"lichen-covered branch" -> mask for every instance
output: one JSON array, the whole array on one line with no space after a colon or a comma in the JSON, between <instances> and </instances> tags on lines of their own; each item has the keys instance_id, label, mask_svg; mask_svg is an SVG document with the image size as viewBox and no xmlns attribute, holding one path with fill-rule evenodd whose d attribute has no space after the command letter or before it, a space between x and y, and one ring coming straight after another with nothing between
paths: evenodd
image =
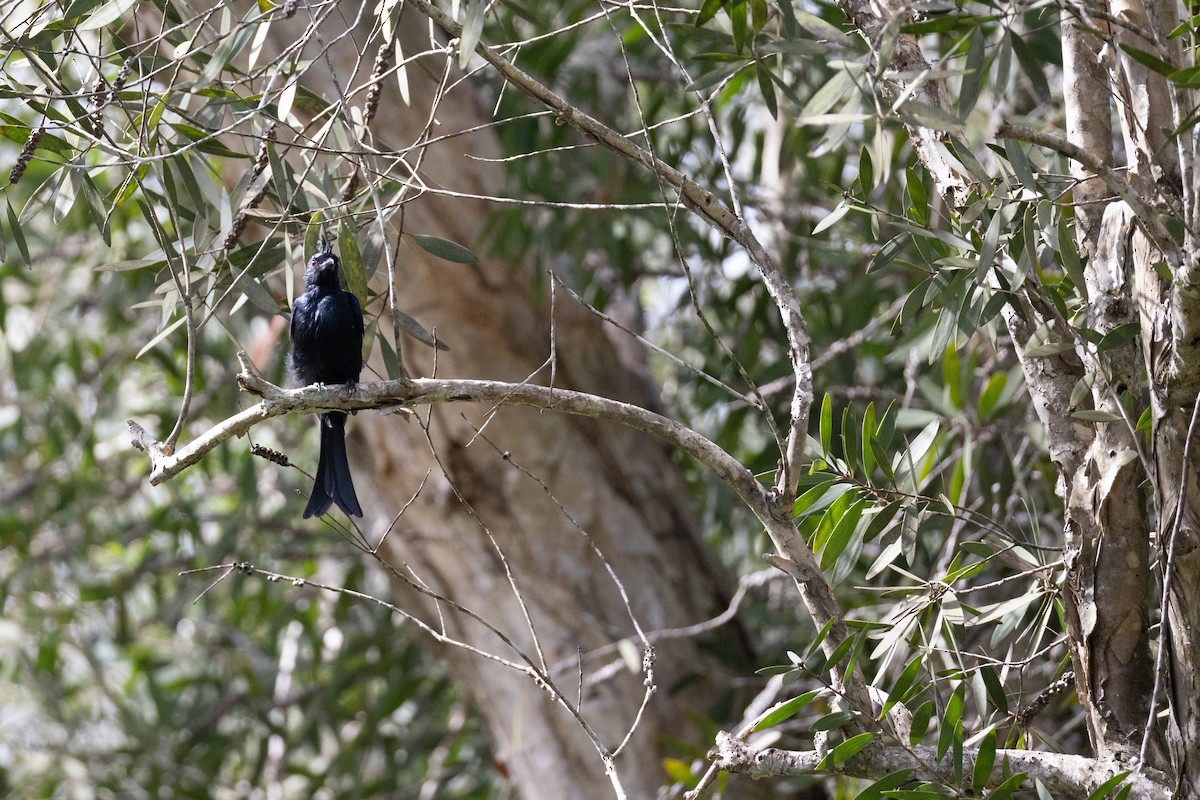
<instances>
[{"instance_id":1,"label":"lichen-covered branch","mask_svg":"<svg viewBox=\"0 0 1200 800\"><path fill-rule=\"evenodd\" d=\"M1036 778L1056 798L1086 798L1099 786L1116 775L1128 771L1128 767L1112 759L1100 759L1070 754L997 748L987 788L996 788L1009 775L1025 772L1027 785L1031 786ZM841 764L821 770L823 774L834 774L875 780L899 770L912 770L910 780L952 784L957 771L952 752L938 760L935 748L924 746L909 748L873 744ZM815 774L824 757L821 752L774 749L756 749L736 736L723 732L718 734L715 748L709 754L717 768L758 778ZM1172 796L1172 788L1160 773L1150 770L1130 774L1126 779L1131 800L1166 800ZM980 751L964 748L961 773L970 781ZM1007 776L1002 767L1007 761Z\"/></svg>"}]
</instances>

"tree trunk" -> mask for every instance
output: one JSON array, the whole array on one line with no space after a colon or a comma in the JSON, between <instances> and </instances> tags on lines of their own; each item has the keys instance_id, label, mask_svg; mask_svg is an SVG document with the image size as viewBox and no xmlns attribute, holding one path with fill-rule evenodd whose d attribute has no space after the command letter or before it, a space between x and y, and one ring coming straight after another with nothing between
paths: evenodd
<instances>
[{"instance_id":1,"label":"tree trunk","mask_svg":"<svg viewBox=\"0 0 1200 800\"><path fill-rule=\"evenodd\" d=\"M581 715L607 751L616 749L637 719L645 690L642 646L617 586L593 551L592 540L612 565L639 625L646 631L694 624L719 612L725 604L719 573L707 562L677 469L665 448L643 435L606 424L531 410L438 405L415 415L360 413L348 425L352 466L369 536L376 542L415 492L381 548L383 558L433 591L480 614L540 667L539 646L557 688L574 705L583 672ZM489 260L481 236L491 207L485 202L429 192L403 207L403 232L438 235L485 253L479 265L450 264L402 242L396 266L397 305L450 346L442 353L407 338L404 363L412 375L536 381L642 404L654 403L642 364L623 359L597 318L561 296L551 305L546 280L537 283L527 266ZM613 796L603 758L580 724L528 675L457 646L438 646L437 651L488 717L503 767L523 798L585 798ZM677 639L657 645L653 666L654 694L630 742L614 760L615 774L628 797L652 797L667 780L662 768L665 738L702 740L687 721L689 710L708 714L721 684L713 663L691 640ZM435 105L432 138L490 122L469 81L459 83L435 102L447 57L430 55L407 67L412 106L404 106L390 76L371 130L381 151L418 141ZM500 166L468 157L499 155L490 128L421 149L418 172L425 184L471 195L500 194L506 182ZM454 639L513 662L522 659L489 628L395 580L399 603ZM338 87L364 82L372 51L355 74L355 49L346 43L330 50ZM428 24L406 11L398 34L406 56L429 49ZM376 347L363 380L387 374ZM384 291L385 267L381 264L374 288ZM380 328L392 330L386 313Z\"/></svg>"}]
</instances>

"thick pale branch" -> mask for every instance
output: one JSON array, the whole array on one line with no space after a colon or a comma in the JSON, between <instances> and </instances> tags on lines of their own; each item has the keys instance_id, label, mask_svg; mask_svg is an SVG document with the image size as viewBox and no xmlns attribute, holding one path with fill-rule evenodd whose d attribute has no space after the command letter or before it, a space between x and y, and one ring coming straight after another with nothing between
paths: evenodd
<instances>
[{"instance_id":1,"label":"thick pale branch","mask_svg":"<svg viewBox=\"0 0 1200 800\"><path fill-rule=\"evenodd\" d=\"M1112 759L1098 759L1070 754L1023 750L997 749L995 753L995 766L988 781L988 788L996 788L1006 777L1001 765L1007 762L1007 774L1026 773L1028 785L1036 778L1056 797L1084 798L1107 780L1128 769ZM911 769L913 781L952 782L957 771L951 753L939 760L935 748L924 746L907 748L873 745L843 763L821 772L876 780L898 770ZM736 736L723 732L717 735L717 745L710 754L715 766L726 771L746 774L755 778L807 775L817 773L823 754L813 751L793 751L770 748L756 750ZM1150 770L1128 775L1125 782L1130 788L1129 797L1141 800L1165 800L1173 795L1171 788L1160 773ZM963 749L962 774L970 776L973 772L978 749Z\"/></svg>"},{"instance_id":2,"label":"thick pale branch","mask_svg":"<svg viewBox=\"0 0 1200 800\"><path fill-rule=\"evenodd\" d=\"M156 485L177 476L223 442L246 434L256 425L274 417L292 413L312 413L329 410L358 411L458 401L508 405L525 405L617 422L648 433L679 448L707 466L734 489L756 514L767 515L771 506L768 492L749 470L713 442L676 421L637 406L585 393L536 385L477 380L410 379L359 384L355 387L315 385L293 390L282 389L245 370L237 376L242 388L263 398L261 402L217 424L175 452L165 452L137 423L130 422L135 446L149 454L152 463L151 482Z\"/></svg>"},{"instance_id":3,"label":"thick pale branch","mask_svg":"<svg viewBox=\"0 0 1200 800\"><path fill-rule=\"evenodd\" d=\"M775 564L793 578L818 629L832 623L826 642L831 651L848 636L841 610L812 553L791 520L791 503L758 481L750 470L706 437L676 421L634 405L586 393L524 383L476 380L413 379L360 384L356 387L316 385L294 390L282 389L254 375L244 354L239 354L243 365L237 381L244 390L262 396L261 402L217 424L177 451L168 452L134 421L129 422L134 445L148 454L152 465L151 482L157 485L178 475L225 441L247 434L255 425L284 414L398 408L444 402L475 402L493 405L523 405L615 422L647 433L691 455L729 485L763 524L781 555ZM852 707L870 719L870 702L861 675L856 669L847 674L835 667L836 687Z\"/></svg>"}]
</instances>

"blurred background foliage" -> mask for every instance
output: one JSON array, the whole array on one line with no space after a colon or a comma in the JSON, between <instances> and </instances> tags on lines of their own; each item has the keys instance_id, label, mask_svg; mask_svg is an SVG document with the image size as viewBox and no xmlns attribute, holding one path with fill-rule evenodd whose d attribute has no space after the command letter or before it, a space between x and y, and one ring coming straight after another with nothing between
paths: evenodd
<instances>
[{"instance_id":1,"label":"blurred background foliage","mask_svg":"<svg viewBox=\"0 0 1200 800\"><path fill-rule=\"evenodd\" d=\"M225 42L252 34L258 12L225 10L205 29L188 2L160 0L172 45L202 27L217 49L190 51L172 103L192 113L165 116L159 177L131 188L131 172L73 133L89 121L88 88L98 66L110 84L130 56L119 19L128 2L20 3L7 13L0 96L3 164L14 164L34 125L48 130L24 177L4 188L4 251L0 271L0 580L4 601L0 655L0 795L18 797L245 797L274 785L286 797L507 797L509 790L493 764L484 727L438 661L400 621L380 607L313 590L193 570L238 560L363 591L388 591L356 549L334 528L297 525L295 493L306 479L227 446L163 487L148 486L145 456L131 449L125 419L168 431L184 394L185 341L179 329L161 336L182 312L157 236L179 236L199 268L201 326L192 412L183 439L248 405L234 383L236 355L279 325L311 212L337 196L344 174L321 165L302 181L281 162L265 194L279 215L264 238L249 237L227 259L211 255L242 197L261 132L243 124L222 140L170 151L257 104L257 99L200 79ZM956 593L1042 565L1050 557L1020 543L1054 544L1062 521L1049 466L991 295L977 289L968 257L989 246L940 204L913 163L903 129L871 112L871 64L833 3L728 2L700 26L695 13L597 11L594 3L495 4L481 29L491 44L560 32L521 46L519 65L717 193L736 191L747 219L776 251L798 292L814 339L813 469L795 510L857 625L869 679L888 687L912 660L906 641L942 653L906 691L934 736L947 698L969 686L968 732L1000 724L1056 675L1065 656L1053 593L1037 576L961 596ZM556 202L649 205L621 210L498 204L484 239L490 257L529 260L605 311L703 372L740 387L739 370L759 388L781 425L791 396L785 338L773 306L739 250L691 221L644 170L579 136L484 70L476 75L497 116L509 183L496 194ZM1058 34L1035 10L998 19L981 2L970 19L930 3L925 39L950 63L985 59L977 86L959 87L966 133L1001 104L1016 117L1055 122L1047 94ZM672 361L650 355L665 407L762 474L774 470L778 449L761 415ZM769 581L742 605L762 665L819 684L815 634L786 584ZM713 549L735 575L758 572L768 539L710 475L681 459ZM109 133L128 143L143 135L145 75L163 75L162 54L138 53L119 108L104 109ZM255 442L289 453L315 446L309 425L298 419L255 429ZM1066 746L1081 739L1080 719L1062 702L1038 719L1038 736ZM368 198L351 207L363 249L378 255ZM26 62L32 52L52 67L66 99L47 99L46 78ZM1051 254L1037 262L1070 303L1073 288ZM702 753L681 752L671 778L687 784ZM811 714L779 726L785 737L808 738ZM282 383L284 354L274 351L266 378ZM685 84L663 55L668 46L692 82ZM1006 175L1003 153L988 168Z\"/></svg>"}]
</instances>

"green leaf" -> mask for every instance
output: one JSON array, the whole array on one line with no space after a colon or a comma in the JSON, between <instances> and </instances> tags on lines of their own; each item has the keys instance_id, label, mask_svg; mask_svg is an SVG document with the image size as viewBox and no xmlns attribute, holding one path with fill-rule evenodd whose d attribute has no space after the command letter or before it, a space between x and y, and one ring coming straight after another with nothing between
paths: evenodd
<instances>
[{"instance_id":1,"label":"green leaf","mask_svg":"<svg viewBox=\"0 0 1200 800\"><path fill-rule=\"evenodd\" d=\"M1033 52L1023 38L1010 30L1006 38L1010 43L1020 65L1030 81L1031 86L1035 94L1043 101L1048 101L1052 98L1047 80L1045 76L1043 59Z\"/></svg>"},{"instance_id":2,"label":"green leaf","mask_svg":"<svg viewBox=\"0 0 1200 800\"><path fill-rule=\"evenodd\" d=\"M774 84L769 70L761 60L755 62L757 79L764 102L769 113L773 119L778 119L778 102L776 97Z\"/></svg>"},{"instance_id":3,"label":"green leaf","mask_svg":"<svg viewBox=\"0 0 1200 800\"><path fill-rule=\"evenodd\" d=\"M29 252L23 229L11 204L11 195L6 198L6 209L9 225L10 234L17 246L22 262L27 265L31 265L32 263Z\"/></svg>"},{"instance_id":4,"label":"green leaf","mask_svg":"<svg viewBox=\"0 0 1200 800\"><path fill-rule=\"evenodd\" d=\"M1097 345L1097 349L1102 352L1119 347L1127 343L1136 337L1140 331L1140 324L1136 322L1132 322L1117 326L1107 333Z\"/></svg>"},{"instance_id":5,"label":"green leaf","mask_svg":"<svg viewBox=\"0 0 1200 800\"><path fill-rule=\"evenodd\" d=\"M963 120L972 112L978 100L986 73L985 60L986 51L985 46L985 37L982 29L977 28L970 33L964 72L959 93L959 118Z\"/></svg>"},{"instance_id":6,"label":"green leaf","mask_svg":"<svg viewBox=\"0 0 1200 800\"><path fill-rule=\"evenodd\" d=\"M305 230L304 243L304 247L305 259L309 258L316 253L320 246L320 241L323 229L322 220L322 211L318 210L312 214Z\"/></svg>"},{"instance_id":7,"label":"green leaf","mask_svg":"<svg viewBox=\"0 0 1200 800\"><path fill-rule=\"evenodd\" d=\"M356 232L345 218L339 222L338 237L338 247L342 270L349 290L358 298L361 305L365 308L369 300L367 282L363 263L357 241Z\"/></svg>"},{"instance_id":8,"label":"green leaf","mask_svg":"<svg viewBox=\"0 0 1200 800\"><path fill-rule=\"evenodd\" d=\"M396 351L390 338L384 334L384 332L381 328L377 330L377 336L380 346L380 352L385 366L385 370L388 380L396 380L400 377L399 366L399 362Z\"/></svg>"},{"instance_id":9,"label":"green leaf","mask_svg":"<svg viewBox=\"0 0 1200 800\"><path fill-rule=\"evenodd\" d=\"M869 147L864 146L860 152L858 180L860 192L865 197L875 186L874 179L873 166Z\"/></svg>"},{"instance_id":10,"label":"green leaf","mask_svg":"<svg viewBox=\"0 0 1200 800\"><path fill-rule=\"evenodd\" d=\"M828 480L822 482L803 492L796 500L793 505L793 516L797 517L806 516L824 508L851 488L849 484L839 483L832 477Z\"/></svg>"},{"instance_id":11,"label":"green leaf","mask_svg":"<svg viewBox=\"0 0 1200 800\"><path fill-rule=\"evenodd\" d=\"M980 670L988 697L995 708L1003 714L1008 714L1008 700L1002 684L994 667L985 664Z\"/></svg>"},{"instance_id":12,"label":"green leaf","mask_svg":"<svg viewBox=\"0 0 1200 800\"><path fill-rule=\"evenodd\" d=\"M1087 800L1102 800L1107 797L1110 793L1130 775L1131 771L1126 770L1117 774L1105 781L1089 794Z\"/></svg>"},{"instance_id":13,"label":"green leaf","mask_svg":"<svg viewBox=\"0 0 1200 800\"><path fill-rule=\"evenodd\" d=\"M829 752L816 767L816 771L822 771L831 769L845 762L864 749L874 740L874 734L870 732L864 732L851 737L840 743Z\"/></svg>"},{"instance_id":14,"label":"green leaf","mask_svg":"<svg viewBox=\"0 0 1200 800\"><path fill-rule=\"evenodd\" d=\"M420 342L441 351L446 351L450 349L445 343L437 339L413 318L395 308L394 313L401 328L411 336Z\"/></svg>"},{"instance_id":15,"label":"green leaf","mask_svg":"<svg viewBox=\"0 0 1200 800\"><path fill-rule=\"evenodd\" d=\"M1077 252L1075 241L1066 222L1061 220L1057 226L1058 252L1062 265L1073 283L1081 293L1086 293L1086 285L1082 263Z\"/></svg>"},{"instance_id":16,"label":"green leaf","mask_svg":"<svg viewBox=\"0 0 1200 800\"><path fill-rule=\"evenodd\" d=\"M695 23L696 27L701 27L713 18L723 5L723 0L704 0L696 19Z\"/></svg>"},{"instance_id":17,"label":"green leaf","mask_svg":"<svg viewBox=\"0 0 1200 800\"><path fill-rule=\"evenodd\" d=\"M823 398L819 421L819 434L822 451L822 455L827 455L830 453L832 438L832 399L830 394L826 393Z\"/></svg>"},{"instance_id":18,"label":"green leaf","mask_svg":"<svg viewBox=\"0 0 1200 800\"><path fill-rule=\"evenodd\" d=\"M904 670L888 692L888 699L884 704L879 715L882 719L896 704L904 702L908 693L926 662L926 656L917 654L906 666Z\"/></svg>"},{"instance_id":19,"label":"green leaf","mask_svg":"<svg viewBox=\"0 0 1200 800\"><path fill-rule=\"evenodd\" d=\"M850 505L840 517L820 549L820 568L825 571L831 568L845 549L856 529L864 507L867 501L863 499L859 499ZM844 497L853 496L848 492Z\"/></svg>"},{"instance_id":20,"label":"green leaf","mask_svg":"<svg viewBox=\"0 0 1200 800\"><path fill-rule=\"evenodd\" d=\"M1134 60L1153 71L1157 73L1168 77L1180 71L1176 66L1148 52L1124 43L1119 45L1121 50Z\"/></svg>"},{"instance_id":21,"label":"green leaf","mask_svg":"<svg viewBox=\"0 0 1200 800\"><path fill-rule=\"evenodd\" d=\"M825 731L837 729L844 726L854 719L854 713L847 711L836 711L825 715L815 721L811 727L812 731Z\"/></svg>"},{"instance_id":22,"label":"green leaf","mask_svg":"<svg viewBox=\"0 0 1200 800\"><path fill-rule=\"evenodd\" d=\"M972 781L973 790L977 793L982 793L986 787L995 762L996 750L996 731L994 727L989 729L982 739L977 753L973 770Z\"/></svg>"},{"instance_id":23,"label":"green leaf","mask_svg":"<svg viewBox=\"0 0 1200 800\"><path fill-rule=\"evenodd\" d=\"M1015 793L1026 781L1027 777L1027 773L1019 772L1008 777L987 796L988 800L1009 800Z\"/></svg>"},{"instance_id":24,"label":"green leaf","mask_svg":"<svg viewBox=\"0 0 1200 800\"><path fill-rule=\"evenodd\" d=\"M702 92L718 85L754 62L748 59L741 58L735 63L728 64L710 72L702 74L685 87L683 91L688 92Z\"/></svg>"},{"instance_id":25,"label":"green leaf","mask_svg":"<svg viewBox=\"0 0 1200 800\"><path fill-rule=\"evenodd\" d=\"M733 39L736 51L739 53L743 52L750 38L746 0L726 0L725 9L730 19Z\"/></svg>"},{"instance_id":26,"label":"green leaf","mask_svg":"<svg viewBox=\"0 0 1200 800\"><path fill-rule=\"evenodd\" d=\"M762 715L758 721L753 725L752 730L754 732L770 728L792 717L820 695L820 690L814 690L777 704Z\"/></svg>"},{"instance_id":27,"label":"green leaf","mask_svg":"<svg viewBox=\"0 0 1200 800\"><path fill-rule=\"evenodd\" d=\"M910 730L909 741L911 746L915 746L921 741L927 730L933 714L934 706L932 701L926 701L920 705L913 714Z\"/></svg>"},{"instance_id":28,"label":"green leaf","mask_svg":"<svg viewBox=\"0 0 1200 800\"><path fill-rule=\"evenodd\" d=\"M981 283L993 266L996 257L1003 215L998 211L992 215L979 252L979 263L976 276Z\"/></svg>"},{"instance_id":29,"label":"green leaf","mask_svg":"<svg viewBox=\"0 0 1200 800\"><path fill-rule=\"evenodd\" d=\"M873 783L856 796L854 800L881 800L885 795L891 797L890 791L899 787L908 782L913 771L910 767L888 774Z\"/></svg>"},{"instance_id":30,"label":"green leaf","mask_svg":"<svg viewBox=\"0 0 1200 800\"><path fill-rule=\"evenodd\" d=\"M73 171L79 182L79 187L85 199L85 204L94 225L106 245L111 246L111 238L108 221L103 199L97 187L84 169L81 168Z\"/></svg>"},{"instance_id":31,"label":"green leaf","mask_svg":"<svg viewBox=\"0 0 1200 800\"><path fill-rule=\"evenodd\" d=\"M882 245L874 255L866 270L869 273L890 263L909 240L910 236L906 233L900 233ZM924 297L923 290L920 294L920 299Z\"/></svg>"},{"instance_id":32,"label":"green leaf","mask_svg":"<svg viewBox=\"0 0 1200 800\"><path fill-rule=\"evenodd\" d=\"M462 245L452 241L435 236L423 234L414 234L413 238L418 246L441 259L455 263L468 264L477 263L478 258L472 251Z\"/></svg>"},{"instance_id":33,"label":"green leaf","mask_svg":"<svg viewBox=\"0 0 1200 800\"><path fill-rule=\"evenodd\" d=\"M937 759L941 760L955 743L961 743L962 733L962 715L964 706L965 690L965 683L960 682L955 688L939 721L939 737L936 752Z\"/></svg>"},{"instance_id":34,"label":"green leaf","mask_svg":"<svg viewBox=\"0 0 1200 800\"><path fill-rule=\"evenodd\" d=\"M1072 418L1090 422L1105 423L1122 422L1122 417L1117 414L1106 411L1091 409L1077 411L1072 413Z\"/></svg>"},{"instance_id":35,"label":"green leaf","mask_svg":"<svg viewBox=\"0 0 1200 800\"><path fill-rule=\"evenodd\" d=\"M875 456L870 444L876 434L877 426L874 402L870 402L864 412L864 417L861 429L861 456L864 474L864 478L869 482L875 466Z\"/></svg>"}]
</instances>

